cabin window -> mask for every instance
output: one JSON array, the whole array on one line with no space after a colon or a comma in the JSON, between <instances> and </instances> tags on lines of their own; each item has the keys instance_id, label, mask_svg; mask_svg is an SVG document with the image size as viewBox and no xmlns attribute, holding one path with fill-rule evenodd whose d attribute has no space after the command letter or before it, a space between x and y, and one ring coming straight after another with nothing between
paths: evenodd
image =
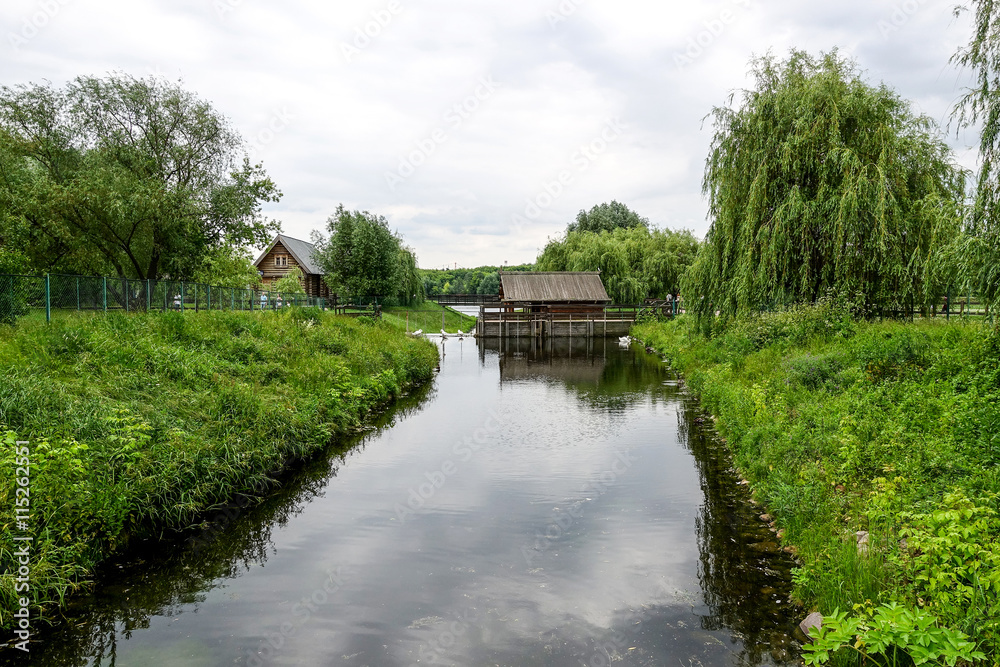
<instances>
[{"instance_id":1,"label":"cabin window","mask_svg":"<svg viewBox=\"0 0 1000 667\"><path fill-rule=\"evenodd\" d=\"M286 255L275 255L275 266L280 267L288 267L288 259Z\"/></svg>"}]
</instances>

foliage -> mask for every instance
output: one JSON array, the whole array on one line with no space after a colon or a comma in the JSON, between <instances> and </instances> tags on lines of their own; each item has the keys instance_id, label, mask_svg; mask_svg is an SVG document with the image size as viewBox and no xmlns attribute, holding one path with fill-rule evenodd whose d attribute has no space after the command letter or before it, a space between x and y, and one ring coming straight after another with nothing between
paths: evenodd
<instances>
[{"instance_id":1,"label":"foliage","mask_svg":"<svg viewBox=\"0 0 1000 667\"><path fill-rule=\"evenodd\" d=\"M787 545L794 545L800 564L794 577L796 598L826 614L856 605L897 603L919 618L936 618L942 631L959 631L975 638L991 661L1000 656L1000 594L1000 524L997 499L1000 492L1000 333L981 321L937 318L908 323L852 320L853 305L845 299L824 299L815 305L712 322L711 336L699 335L696 318L686 315L671 322L639 324L632 333L666 357L717 420L716 425L732 452L739 474L749 481L755 497L775 516ZM864 531L865 545L858 545L858 531Z\"/></svg>"},{"instance_id":2,"label":"foliage","mask_svg":"<svg viewBox=\"0 0 1000 667\"><path fill-rule=\"evenodd\" d=\"M422 283L413 251L403 245L402 239L391 231L385 218L365 211L348 211L340 204L334 215L327 219L328 238L315 232L312 239L316 247L313 258L326 274L325 279L331 290L358 302L367 298L393 299L405 303L420 303L423 299Z\"/></svg>"},{"instance_id":3,"label":"foliage","mask_svg":"<svg viewBox=\"0 0 1000 667\"><path fill-rule=\"evenodd\" d=\"M192 276L192 282L222 287L245 289L253 289L262 287L262 279L249 253L244 249L226 245L211 248L202 259L201 264Z\"/></svg>"},{"instance_id":4,"label":"foliage","mask_svg":"<svg viewBox=\"0 0 1000 667\"><path fill-rule=\"evenodd\" d=\"M985 655L976 649L975 643L963 632L940 627L934 615L923 610L903 607L891 602L875 608L870 605L855 605L855 611L860 615L852 617L838 610L824 618L824 625L816 631L814 642L805 646L804 660L806 665L826 664L834 652L845 649L856 652L865 664L871 663L883 667L908 664L921 665L931 662L954 667L958 661L969 662L985 659Z\"/></svg>"},{"instance_id":5,"label":"foliage","mask_svg":"<svg viewBox=\"0 0 1000 667\"><path fill-rule=\"evenodd\" d=\"M433 296L451 294L499 294L499 271L532 271L535 265L529 264L522 265L502 267L494 266L484 266L473 268L439 269L421 269L420 273L426 295Z\"/></svg>"},{"instance_id":6,"label":"foliage","mask_svg":"<svg viewBox=\"0 0 1000 667\"><path fill-rule=\"evenodd\" d=\"M280 193L260 165L251 165L245 157L243 140L211 105L178 85L154 78L138 79L123 73L102 78L79 77L62 89L39 84L0 88L0 217L25 223L30 233L25 248L35 266L50 271L143 278L190 279L211 249L224 245L262 245L279 226L262 218L261 203L279 200Z\"/></svg>"},{"instance_id":7,"label":"foliage","mask_svg":"<svg viewBox=\"0 0 1000 667\"><path fill-rule=\"evenodd\" d=\"M606 289L614 302L622 304L637 304L648 298L664 298L678 293L681 276L697 254L698 242L689 231L649 230L644 225L597 233L585 231L569 232L565 238L550 241L536 261L536 269L540 271L600 271Z\"/></svg>"},{"instance_id":8,"label":"foliage","mask_svg":"<svg viewBox=\"0 0 1000 667\"><path fill-rule=\"evenodd\" d=\"M306 293L304 286L304 275L301 269L295 265L289 272L274 283L272 289L277 292L283 293L302 294Z\"/></svg>"},{"instance_id":9,"label":"foliage","mask_svg":"<svg viewBox=\"0 0 1000 667\"><path fill-rule=\"evenodd\" d=\"M0 246L0 275L6 274L25 275L31 271L30 261L27 256L19 249L7 246Z\"/></svg>"},{"instance_id":10,"label":"foliage","mask_svg":"<svg viewBox=\"0 0 1000 667\"><path fill-rule=\"evenodd\" d=\"M589 212L582 210L578 213L576 220L567 227L567 233L576 232L592 232L613 231L617 229L628 229L638 227L649 228L649 220L640 216L625 205L616 201L595 205Z\"/></svg>"},{"instance_id":11,"label":"foliage","mask_svg":"<svg viewBox=\"0 0 1000 667\"><path fill-rule=\"evenodd\" d=\"M421 304L425 300L424 284L417 263L416 255L413 249L403 246L400 241L399 256L400 275L396 301L401 305L410 306Z\"/></svg>"},{"instance_id":12,"label":"foliage","mask_svg":"<svg viewBox=\"0 0 1000 667\"><path fill-rule=\"evenodd\" d=\"M1000 180L998 174L1000 151L1000 105L997 93L1000 89L1000 8L994 0L974 0L974 33L968 46L959 49L953 57L952 62L971 70L974 76L974 83L957 105L953 115L959 126L976 128L980 137L979 157L980 167L976 182L975 195L964 235L955 248L955 254L962 259L964 266L964 288L980 292L995 308L1000 307L1000 223L997 216L1000 204Z\"/></svg>"},{"instance_id":13,"label":"foliage","mask_svg":"<svg viewBox=\"0 0 1000 667\"><path fill-rule=\"evenodd\" d=\"M431 376L438 360L433 344L406 337L392 326L378 322L366 325L311 308L282 311L75 317L0 329L0 435L0 444L0 469L14 470L12 439L30 441L32 472L32 617L88 584L95 567L129 540L198 525L200 515L243 494L259 494L275 485L285 467L323 451L337 436L355 431L373 410ZM0 541L0 627L10 627L14 601L13 533L3 530ZM13 474L0 479L0 527L14 521Z\"/></svg>"},{"instance_id":14,"label":"foliage","mask_svg":"<svg viewBox=\"0 0 1000 667\"><path fill-rule=\"evenodd\" d=\"M907 581L906 598L910 603L924 606L944 621L961 628L992 646L1000 646L1000 517L994 506L972 502L961 491L945 494L941 507L928 513L903 515L908 525L901 531L907 545L899 560L899 566Z\"/></svg>"},{"instance_id":15,"label":"foliage","mask_svg":"<svg viewBox=\"0 0 1000 667\"><path fill-rule=\"evenodd\" d=\"M874 87L863 81L855 65L834 52L816 58L796 50L782 63L769 56L751 62L757 86L744 92L740 105L713 109L715 133L702 184L709 201L711 225L705 242L682 290L691 308L705 314L718 310L727 316L799 302L813 302L830 290L861 295L869 311L930 304L948 286L939 282L947 271L937 265L937 252L958 236L965 180L931 118L914 114L909 104L886 86Z\"/></svg>"}]
</instances>

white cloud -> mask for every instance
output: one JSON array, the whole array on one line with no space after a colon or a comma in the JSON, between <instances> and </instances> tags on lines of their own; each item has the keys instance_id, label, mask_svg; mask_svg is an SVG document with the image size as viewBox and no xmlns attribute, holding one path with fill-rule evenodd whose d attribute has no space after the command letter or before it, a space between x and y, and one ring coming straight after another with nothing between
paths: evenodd
<instances>
[{"instance_id":1,"label":"white cloud","mask_svg":"<svg viewBox=\"0 0 1000 667\"><path fill-rule=\"evenodd\" d=\"M950 4L924 0L878 3L850 0L839 3L760 2L756 0L710 0L698 3L658 3L651 0L558 0L548 1L368 0L358 3L323 3L294 0L278 5L257 0L184 0L179 2L131 3L120 0L9 0L0 7L0 74L5 85L48 79L58 84L79 75L121 70L140 76L156 72L183 82L226 114L249 140L286 196L269 210L291 235L306 239L339 204L385 214L415 248L423 266L530 262L548 237L559 233L579 210L616 197L660 225L691 228L700 235L708 228L699 184L711 133L702 118L734 90L747 85L748 59L771 51L782 56L791 46L816 51L838 47L857 58L873 81L884 81L934 119L945 121L961 90L961 78L947 59L969 36L967 19L953 19ZM532 223L513 232L511 220L563 170L573 171L573 180ZM385 174L441 127L447 136L395 192L386 185ZM595 138L610 118L620 118L629 128L581 172L574 171L572 155ZM456 126L445 120L450 108L468 98L484 75L501 84ZM976 137L966 133L953 140L963 165L974 167ZM21 34L46 8L50 10L29 40ZM267 132L275 115L292 117L279 131ZM365 44L348 60L342 45ZM691 60L679 66L678 54Z\"/></svg>"}]
</instances>

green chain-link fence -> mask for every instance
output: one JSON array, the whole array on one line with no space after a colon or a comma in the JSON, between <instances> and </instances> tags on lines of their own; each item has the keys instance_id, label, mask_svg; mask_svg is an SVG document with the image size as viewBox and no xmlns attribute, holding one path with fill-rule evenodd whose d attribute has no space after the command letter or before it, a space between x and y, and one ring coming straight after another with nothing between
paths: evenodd
<instances>
[{"instance_id":1,"label":"green chain-link fence","mask_svg":"<svg viewBox=\"0 0 1000 667\"><path fill-rule=\"evenodd\" d=\"M300 294L251 289L229 288L177 281L136 280L121 278L51 275L40 276L0 275L0 323L12 324L19 318L31 313L44 311L47 322L51 320L52 311L122 311L126 312L228 310L273 310L293 306L327 307L326 299Z\"/></svg>"}]
</instances>

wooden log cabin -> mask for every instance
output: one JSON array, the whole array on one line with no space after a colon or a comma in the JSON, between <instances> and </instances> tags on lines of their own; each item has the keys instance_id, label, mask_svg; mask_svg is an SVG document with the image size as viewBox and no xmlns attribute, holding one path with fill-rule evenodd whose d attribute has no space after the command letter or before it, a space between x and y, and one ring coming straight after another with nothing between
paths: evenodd
<instances>
[{"instance_id":1,"label":"wooden log cabin","mask_svg":"<svg viewBox=\"0 0 1000 667\"><path fill-rule=\"evenodd\" d=\"M329 288L323 279L325 275L312 259L315 248L313 244L281 234L280 233L254 263L261 275L265 289L272 289L275 282L289 273L293 268L298 267L304 275L303 282L307 295L311 297L330 298Z\"/></svg>"}]
</instances>

